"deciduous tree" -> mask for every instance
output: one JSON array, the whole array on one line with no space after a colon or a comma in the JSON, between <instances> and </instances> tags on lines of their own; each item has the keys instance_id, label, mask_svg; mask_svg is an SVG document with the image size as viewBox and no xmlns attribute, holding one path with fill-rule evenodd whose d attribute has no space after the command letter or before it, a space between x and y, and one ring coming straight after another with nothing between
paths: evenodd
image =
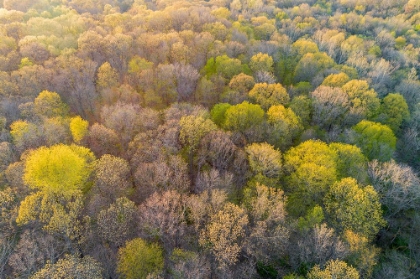
<instances>
[{"instance_id":1,"label":"deciduous tree","mask_svg":"<svg viewBox=\"0 0 420 279\"><path fill-rule=\"evenodd\" d=\"M128 241L124 247L120 248L118 259L118 272L124 279L146 279L148 275L159 274L163 270L164 264L163 252L161 247L157 244L153 243L148 243L140 238L135 238L134 240Z\"/></svg>"}]
</instances>

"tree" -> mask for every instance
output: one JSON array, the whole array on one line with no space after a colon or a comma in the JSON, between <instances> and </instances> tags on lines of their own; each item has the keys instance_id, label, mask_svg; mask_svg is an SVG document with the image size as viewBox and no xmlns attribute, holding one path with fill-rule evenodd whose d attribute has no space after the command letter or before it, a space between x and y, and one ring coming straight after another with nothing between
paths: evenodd
<instances>
[{"instance_id":1,"label":"tree","mask_svg":"<svg viewBox=\"0 0 420 279\"><path fill-rule=\"evenodd\" d=\"M79 116L77 116L70 119L70 129L73 139L75 143L80 143L84 138L87 135L88 131L89 124L88 121L84 120Z\"/></svg>"},{"instance_id":2,"label":"tree","mask_svg":"<svg viewBox=\"0 0 420 279\"><path fill-rule=\"evenodd\" d=\"M346 74L342 72L337 74L332 74L326 77L322 83L323 86L336 87L341 87L347 83L350 79L350 77Z\"/></svg>"},{"instance_id":3,"label":"tree","mask_svg":"<svg viewBox=\"0 0 420 279\"><path fill-rule=\"evenodd\" d=\"M360 148L354 145L347 144L341 143L332 143L328 146L337 153L337 160L336 164L337 170L337 178L340 179L344 178L349 177L355 178L359 183L364 184L367 180L367 158L363 154Z\"/></svg>"},{"instance_id":4,"label":"tree","mask_svg":"<svg viewBox=\"0 0 420 279\"><path fill-rule=\"evenodd\" d=\"M291 145L293 141L299 136L303 129L302 123L300 118L295 114L291 108L286 108L282 105L274 105L276 106L271 106L267 112L267 121L270 126L269 132L267 136L267 141L273 144L274 146L279 147L284 150Z\"/></svg>"},{"instance_id":5,"label":"tree","mask_svg":"<svg viewBox=\"0 0 420 279\"><path fill-rule=\"evenodd\" d=\"M178 63L174 65L174 72L176 79L176 88L178 95L177 101L179 102L191 100L191 97L196 88L198 79L201 77L198 72L193 66L189 65L181 64Z\"/></svg>"},{"instance_id":6,"label":"tree","mask_svg":"<svg viewBox=\"0 0 420 279\"><path fill-rule=\"evenodd\" d=\"M303 126L305 127L309 126L311 120L312 114L312 100L306 96L302 95L294 97L290 103L289 108L293 110L293 111L300 119Z\"/></svg>"},{"instance_id":7,"label":"tree","mask_svg":"<svg viewBox=\"0 0 420 279\"><path fill-rule=\"evenodd\" d=\"M156 192L152 195L143 203L139 206L138 210L141 234L147 239L159 239L167 252L174 248L179 246L184 240L184 235L186 228L186 219L185 221L186 208L184 198L177 192L173 190L160 193Z\"/></svg>"},{"instance_id":8,"label":"tree","mask_svg":"<svg viewBox=\"0 0 420 279\"><path fill-rule=\"evenodd\" d=\"M211 76L213 74L219 74L223 76L225 78L229 80L232 79L233 76L237 75L243 71L243 66L240 60L235 58L230 58L226 55L221 55L223 56L218 56L215 58L210 58L207 62L204 68L204 70L207 76Z\"/></svg>"},{"instance_id":9,"label":"tree","mask_svg":"<svg viewBox=\"0 0 420 279\"><path fill-rule=\"evenodd\" d=\"M358 270L359 274L364 278L370 278L374 269L377 266L380 249L371 244L368 238L359 235L349 230L345 231L343 236L346 243L348 247L349 252L346 258L346 262L351 265Z\"/></svg>"},{"instance_id":10,"label":"tree","mask_svg":"<svg viewBox=\"0 0 420 279\"><path fill-rule=\"evenodd\" d=\"M227 203L223 208L223 209L211 216L211 220L201 232L199 241L202 247L210 249L218 264L219 268L224 269L234 264L238 261L238 256L243 244L243 239L245 236L245 229L248 224L248 219L245 210L231 203Z\"/></svg>"},{"instance_id":11,"label":"tree","mask_svg":"<svg viewBox=\"0 0 420 279\"><path fill-rule=\"evenodd\" d=\"M190 116L186 116L182 117L179 123L181 127L179 135L179 138L182 144L187 147L189 158L189 168L191 173L193 165L193 155L197 150L201 139L208 133L217 129L217 127L211 120L206 118L202 116L197 117L192 115Z\"/></svg>"},{"instance_id":12,"label":"tree","mask_svg":"<svg viewBox=\"0 0 420 279\"><path fill-rule=\"evenodd\" d=\"M273 66L274 62L272 57L265 53L264 54L260 52L252 56L249 65L250 68L254 73L262 71L269 72L273 72Z\"/></svg>"},{"instance_id":13,"label":"tree","mask_svg":"<svg viewBox=\"0 0 420 279\"><path fill-rule=\"evenodd\" d=\"M258 104L264 109L268 109L271 106L280 104L284 105L288 103L290 100L289 96L285 88L281 84L277 83L278 84L256 83L252 89L248 94L251 100L252 100Z\"/></svg>"},{"instance_id":14,"label":"tree","mask_svg":"<svg viewBox=\"0 0 420 279\"><path fill-rule=\"evenodd\" d=\"M163 252L161 247L157 244L153 243L148 243L139 237L125 243L125 246L119 249L118 261L118 265L117 269L119 274L126 279L146 279L148 275L159 274L163 270L164 264Z\"/></svg>"},{"instance_id":15,"label":"tree","mask_svg":"<svg viewBox=\"0 0 420 279\"><path fill-rule=\"evenodd\" d=\"M250 218L250 233L245 242L244 248L246 252L257 260L267 265L273 264L279 258L287 254L287 243L289 242L290 232L285 223L286 219L286 212L284 207L285 197L283 191L265 186L258 183L253 187L247 187L244 191L244 196L243 203L247 210Z\"/></svg>"},{"instance_id":16,"label":"tree","mask_svg":"<svg viewBox=\"0 0 420 279\"><path fill-rule=\"evenodd\" d=\"M382 216L382 212L381 205L379 201L379 196L372 186L367 186L362 188L358 185L356 180L352 178L345 178L331 185L325 199L325 206L327 215L327 219L332 226L337 229L338 232L342 233L346 230L350 230L371 240L378 232L380 228L386 224Z\"/></svg>"},{"instance_id":17,"label":"tree","mask_svg":"<svg viewBox=\"0 0 420 279\"><path fill-rule=\"evenodd\" d=\"M44 145L49 146L60 144L66 144L70 143L70 139L71 137L68 123L67 119L59 117L53 118L44 118L42 122L42 126L38 128L42 134L43 142L44 140Z\"/></svg>"},{"instance_id":18,"label":"tree","mask_svg":"<svg viewBox=\"0 0 420 279\"><path fill-rule=\"evenodd\" d=\"M96 84L98 91L117 86L118 84L119 79L118 74L115 69L113 69L109 62L105 62L98 68L97 75L97 79Z\"/></svg>"},{"instance_id":19,"label":"tree","mask_svg":"<svg viewBox=\"0 0 420 279\"><path fill-rule=\"evenodd\" d=\"M220 127L223 127L225 120L226 111L232 106L228 103L219 103L215 105L214 105L210 112L210 115L213 122Z\"/></svg>"},{"instance_id":20,"label":"tree","mask_svg":"<svg viewBox=\"0 0 420 279\"><path fill-rule=\"evenodd\" d=\"M386 161L390 160L395 150L396 146L396 138L393 132L388 126L373 122L364 120L363 120L351 128L357 133L356 138L356 145L359 146L365 155L369 160L377 159L380 161Z\"/></svg>"},{"instance_id":21,"label":"tree","mask_svg":"<svg viewBox=\"0 0 420 279\"><path fill-rule=\"evenodd\" d=\"M197 158L199 169L203 168L207 166L207 164L221 172L235 169L233 167L235 163L239 163L234 161L238 156L239 150L232 141L229 134L222 131L212 131L202 138L200 144Z\"/></svg>"},{"instance_id":22,"label":"tree","mask_svg":"<svg viewBox=\"0 0 420 279\"><path fill-rule=\"evenodd\" d=\"M321 203L331 184L335 182L337 177L336 168L337 153L328 147L324 142L309 140L287 151L284 156L284 168L286 175L286 182L287 190L291 192L288 200L287 207L289 213L296 216L304 216L308 210L316 205Z\"/></svg>"},{"instance_id":23,"label":"tree","mask_svg":"<svg viewBox=\"0 0 420 279\"><path fill-rule=\"evenodd\" d=\"M352 267L347 265L344 261L336 260L331 260L326 265L325 269L321 270L318 264L310 270L308 274L308 279L326 279L330 278L351 279L358 279L360 278L359 274L356 269Z\"/></svg>"},{"instance_id":24,"label":"tree","mask_svg":"<svg viewBox=\"0 0 420 279\"><path fill-rule=\"evenodd\" d=\"M96 101L98 96L96 91L94 82L97 66L96 62L89 59L84 60L73 55L69 55L67 56L60 56L55 59L52 67L54 70L50 82L54 90L60 93L64 100L69 104L70 108L83 118L88 119L93 115ZM20 70L22 70L29 67L25 67Z\"/></svg>"},{"instance_id":25,"label":"tree","mask_svg":"<svg viewBox=\"0 0 420 279\"><path fill-rule=\"evenodd\" d=\"M98 279L102 278L102 269L101 265L90 256L84 256L83 258L77 257L73 255L67 255L56 263L47 263L45 267L35 273L30 279L43 279L47 278L51 279L66 278L72 278L76 279L83 278L87 278Z\"/></svg>"},{"instance_id":26,"label":"tree","mask_svg":"<svg viewBox=\"0 0 420 279\"><path fill-rule=\"evenodd\" d=\"M306 53L299 61L296 66L294 73L294 78L295 82L308 81L310 82L316 75L325 70L334 66L334 61L325 53L321 53Z\"/></svg>"},{"instance_id":27,"label":"tree","mask_svg":"<svg viewBox=\"0 0 420 279\"><path fill-rule=\"evenodd\" d=\"M53 193L70 193L75 190L79 190L84 189L89 178L95 158L89 149L80 146L72 145L70 146L61 144L50 147L43 147L30 151L26 159L25 166L24 181L32 188Z\"/></svg>"},{"instance_id":28,"label":"tree","mask_svg":"<svg viewBox=\"0 0 420 279\"><path fill-rule=\"evenodd\" d=\"M83 193L79 190L68 193L56 193L43 191L39 191L26 197L20 204L16 222L19 226L31 224L40 227L50 234L62 239L73 249L77 249L78 246L84 242L85 238L84 232L86 228L86 220L82 220L83 200Z\"/></svg>"},{"instance_id":29,"label":"tree","mask_svg":"<svg viewBox=\"0 0 420 279\"><path fill-rule=\"evenodd\" d=\"M115 131L97 123L90 126L87 136L87 144L96 155L98 157L99 157L105 154L117 155L120 153L121 145L117 134Z\"/></svg>"},{"instance_id":30,"label":"tree","mask_svg":"<svg viewBox=\"0 0 420 279\"><path fill-rule=\"evenodd\" d=\"M36 148L42 145L43 139L38 127L33 123L26 121L18 120L13 122L10 126L10 133L13 142L19 152L23 152L25 150L32 148Z\"/></svg>"},{"instance_id":31,"label":"tree","mask_svg":"<svg viewBox=\"0 0 420 279\"><path fill-rule=\"evenodd\" d=\"M343 90L339 88L328 87L324 86L319 86L316 90L311 93L311 97L313 100L312 104L313 106L313 115L312 120L315 125L319 125L322 129L331 130L333 125L335 126L339 126L346 122L345 119L349 110L350 106L347 94Z\"/></svg>"},{"instance_id":32,"label":"tree","mask_svg":"<svg viewBox=\"0 0 420 279\"><path fill-rule=\"evenodd\" d=\"M415 210L420 207L420 180L411 168L405 165L396 162L392 160L387 162L381 163L376 160L374 160L369 163L369 176L376 191L378 192L382 205L386 207L385 217L388 218L395 216L398 218L399 214L408 210L414 209Z\"/></svg>"},{"instance_id":33,"label":"tree","mask_svg":"<svg viewBox=\"0 0 420 279\"><path fill-rule=\"evenodd\" d=\"M241 132L245 132L245 131L258 125L264 120L264 110L259 106L261 105L251 104L245 101L243 103L229 107L225 113L225 118L224 127L230 130L236 130Z\"/></svg>"},{"instance_id":34,"label":"tree","mask_svg":"<svg viewBox=\"0 0 420 279\"><path fill-rule=\"evenodd\" d=\"M102 107L101 116L104 126L114 131L119 136L121 144L125 146L133 139L135 135L142 131L157 128L159 121L158 114L155 110L147 108L141 108L137 105L128 103L117 102L116 104Z\"/></svg>"},{"instance_id":35,"label":"tree","mask_svg":"<svg viewBox=\"0 0 420 279\"><path fill-rule=\"evenodd\" d=\"M94 170L95 170L95 182L94 187L92 190L96 193L100 194L108 203L112 203L118 198L122 197L128 194L130 185L129 178L130 180L130 167L127 161L121 158L113 156L114 155L105 154L96 162Z\"/></svg>"},{"instance_id":36,"label":"tree","mask_svg":"<svg viewBox=\"0 0 420 279\"><path fill-rule=\"evenodd\" d=\"M285 161L284 166L286 174L290 174L298 169L302 164L313 163L321 166L325 166L329 170L335 172L336 166L336 161L337 155L335 151L329 148L327 144L320 141L310 140L302 143L297 146L290 149L285 153L284 160Z\"/></svg>"},{"instance_id":37,"label":"tree","mask_svg":"<svg viewBox=\"0 0 420 279\"><path fill-rule=\"evenodd\" d=\"M173 155L166 158L160 152L159 148L157 151L157 155L149 150L146 150L146 156L158 156L158 159L150 162L150 158L143 158L144 162L140 162L134 174L136 189L136 195L137 201L143 201L155 192L161 193L165 191L175 190L181 193L188 192L191 188L190 177L192 170L188 168L188 163L179 155Z\"/></svg>"},{"instance_id":38,"label":"tree","mask_svg":"<svg viewBox=\"0 0 420 279\"><path fill-rule=\"evenodd\" d=\"M297 244L295 249L291 250L291 261L294 266L311 266L315 264L323 266L330 260L335 259L343 259L347 253L347 248L345 245L336 234L334 230L330 228L324 223L320 224L316 224L311 228L303 228L298 234Z\"/></svg>"},{"instance_id":39,"label":"tree","mask_svg":"<svg viewBox=\"0 0 420 279\"><path fill-rule=\"evenodd\" d=\"M400 130L400 128L403 122L408 120L410 116L409 108L403 96L398 93L394 94L390 93L382 101L380 109L380 113L378 117L378 121L390 127L396 135Z\"/></svg>"},{"instance_id":40,"label":"tree","mask_svg":"<svg viewBox=\"0 0 420 279\"><path fill-rule=\"evenodd\" d=\"M380 102L375 91L369 88L367 81L363 80L352 80L343 85L342 88L346 94L347 94L351 104L350 113L354 118L355 123L356 122L366 118L370 119L376 116L380 107Z\"/></svg>"},{"instance_id":41,"label":"tree","mask_svg":"<svg viewBox=\"0 0 420 279\"><path fill-rule=\"evenodd\" d=\"M300 39L298 40L292 44L292 46L295 52L301 57L305 55L307 53L315 53L319 52L319 50L317 44L311 41L303 39Z\"/></svg>"},{"instance_id":42,"label":"tree","mask_svg":"<svg viewBox=\"0 0 420 279\"><path fill-rule=\"evenodd\" d=\"M254 143L244 147L247 154L250 167L254 175L262 175L269 178L279 178L282 172L282 164L281 151L277 150L272 146L267 143Z\"/></svg>"},{"instance_id":43,"label":"tree","mask_svg":"<svg viewBox=\"0 0 420 279\"><path fill-rule=\"evenodd\" d=\"M38 115L50 118L55 117L64 117L68 115L68 106L62 102L61 97L57 93L44 90L38 96L34 101L34 110Z\"/></svg>"},{"instance_id":44,"label":"tree","mask_svg":"<svg viewBox=\"0 0 420 279\"><path fill-rule=\"evenodd\" d=\"M130 239L135 235L137 217L137 212L135 204L131 201L124 197L118 199L107 209L100 211L97 217L98 234L105 242L116 246L117 247L121 247L126 241Z\"/></svg>"},{"instance_id":45,"label":"tree","mask_svg":"<svg viewBox=\"0 0 420 279\"><path fill-rule=\"evenodd\" d=\"M239 91L242 94L246 94L254 87L255 83L255 81L253 77L245 74L243 73L239 73L241 74L236 75L231 79L229 83L229 87L230 89Z\"/></svg>"}]
</instances>

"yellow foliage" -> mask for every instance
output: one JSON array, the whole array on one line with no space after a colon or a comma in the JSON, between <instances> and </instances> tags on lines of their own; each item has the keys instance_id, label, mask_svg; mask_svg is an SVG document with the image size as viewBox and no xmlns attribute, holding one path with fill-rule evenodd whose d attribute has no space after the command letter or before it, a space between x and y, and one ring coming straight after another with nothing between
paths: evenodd
<instances>
[{"instance_id":1,"label":"yellow foliage","mask_svg":"<svg viewBox=\"0 0 420 279\"><path fill-rule=\"evenodd\" d=\"M70 122L70 130L72 134L73 138L73 139L76 143L80 143L80 142L84 137L87 134L89 125L88 121L84 120L79 116L75 116L77 117L73 117Z\"/></svg>"},{"instance_id":2,"label":"yellow foliage","mask_svg":"<svg viewBox=\"0 0 420 279\"><path fill-rule=\"evenodd\" d=\"M44 147L31 151L26 159L25 172L23 178L25 183L31 187L46 191L58 193L64 193L83 189L92 169L92 164L95 158L92 152L86 148L74 145L71 146L59 144L48 148Z\"/></svg>"}]
</instances>

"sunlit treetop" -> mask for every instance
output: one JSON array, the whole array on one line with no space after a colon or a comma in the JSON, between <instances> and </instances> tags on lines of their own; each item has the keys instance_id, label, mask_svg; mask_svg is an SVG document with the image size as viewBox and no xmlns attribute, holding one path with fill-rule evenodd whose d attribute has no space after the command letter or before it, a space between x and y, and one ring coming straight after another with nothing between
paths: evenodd
<instances>
[{"instance_id":1,"label":"sunlit treetop","mask_svg":"<svg viewBox=\"0 0 420 279\"><path fill-rule=\"evenodd\" d=\"M42 147L29 152L26 159L23 180L29 187L43 191L59 193L71 192L75 190L83 190L90 175L95 158L92 152L87 148L75 145L70 146L61 144L50 147Z\"/></svg>"}]
</instances>

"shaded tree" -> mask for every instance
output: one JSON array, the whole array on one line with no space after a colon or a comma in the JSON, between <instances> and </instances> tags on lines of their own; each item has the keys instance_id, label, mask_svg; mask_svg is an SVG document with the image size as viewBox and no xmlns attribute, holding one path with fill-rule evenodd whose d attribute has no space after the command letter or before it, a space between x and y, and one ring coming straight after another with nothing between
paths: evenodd
<instances>
[{"instance_id":1,"label":"shaded tree","mask_svg":"<svg viewBox=\"0 0 420 279\"><path fill-rule=\"evenodd\" d=\"M136 208L134 203L127 199L128 198L123 197L118 199L107 209L100 211L97 217L97 227L99 236L106 242L117 247L121 247L125 242L135 236L135 232L137 228L136 224L137 218L137 213Z\"/></svg>"}]
</instances>

